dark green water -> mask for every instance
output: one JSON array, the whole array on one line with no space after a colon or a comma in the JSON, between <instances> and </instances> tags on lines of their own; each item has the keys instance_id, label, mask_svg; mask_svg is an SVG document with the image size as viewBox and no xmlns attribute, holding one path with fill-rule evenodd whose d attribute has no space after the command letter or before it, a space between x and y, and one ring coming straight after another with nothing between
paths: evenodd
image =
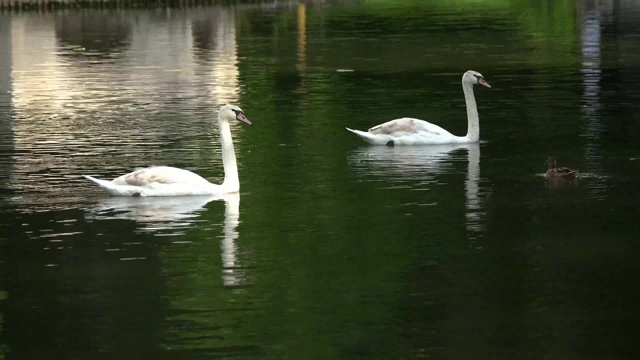
<instances>
[{"instance_id":1,"label":"dark green water","mask_svg":"<svg viewBox=\"0 0 640 360\"><path fill-rule=\"evenodd\" d=\"M0 15L0 359L638 359L640 247L639 207L640 185L640 72L640 6L625 2L553 1L370 1L317 4L280 1L273 5L138 11L76 11ZM81 177L83 173L111 179L138 166L165 165L184 167L219 183L222 173L215 111L224 102L238 103L256 126L232 128L240 168L241 194L224 198L111 199ZM494 88L475 91L481 120L481 144L453 147L369 148L343 127L363 129L394 118L409 116L430 120L461 136L467 129L460 77L468 69L480 71ZM577 186L550 186L542 177L548 155L584 174Z\"/></svg>"}]
</instances>

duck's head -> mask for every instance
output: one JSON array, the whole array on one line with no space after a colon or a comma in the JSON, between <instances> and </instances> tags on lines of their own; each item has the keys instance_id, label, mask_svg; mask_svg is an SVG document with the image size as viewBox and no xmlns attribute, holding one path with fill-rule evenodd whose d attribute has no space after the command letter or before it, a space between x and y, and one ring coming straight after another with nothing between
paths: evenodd
<instances>
[{"instance_id":1,"label":"duck's head","mask_svg":"<svg viewBox=\"0 0 640 360\"><path fill-rule=\"evenodd\" d=\"M469 70L463 74L462 81L464 83L466 83L474 85L478 84L484 86L488 88L492 88L491 87L486 81L483 76L483 75L478 72L471 70Z\"/></svg>"},{"instance_id":2,"label":"duck's head","mask_svg":"<svg viewBox=\"0 0 640 360\"><path fill-rule=\"evenodd\" d=\"M551 169L555 169L557 167L556 163L556 159L553 157L549 156L547 159L547 166Z\"/></svg>"},{"instance_id":3,"label":"duck's head","mask_svg":"<svg viewBox=\"0 0 640 360\"><path fill-rule=\"evenodd\" d=\"M235 105L228 104L221 107L219 112L218 119L220 121L224 121L231 122L237 120L242 122L251 126L252 122L245 116L241 108Z\"/></svg>"}]
</instances>

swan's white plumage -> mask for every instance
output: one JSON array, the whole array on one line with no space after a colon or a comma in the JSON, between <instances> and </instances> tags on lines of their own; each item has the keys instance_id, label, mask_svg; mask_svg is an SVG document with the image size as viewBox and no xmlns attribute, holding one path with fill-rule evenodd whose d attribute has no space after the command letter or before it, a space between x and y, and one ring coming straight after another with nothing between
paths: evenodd
<instances>
[{"instance_id":1,"label":"swan's white plumage","mask_svg":"<svg viewBox=\"0 0 640 360\"><path fill-rule=\"evenodd\" d=\"M128 174L119 177L111 181L97 179L91 176L83 175L88 179L92 181L113 196L175 196L198 195L218 195L240 191L236 159L231 136L229 121L234 120L239 120L251 125L250 121L246 118L239 107L231 105L225 105L220 110L218 117L222 149L222 157L225 174L224 182L219 185L211 183L197 174L183 169L166 166L156 166L138 169Z\"/></svg>"},{"instance_id":2,"label":"swan's white plumage","mask_svg":"<svg viewBox=\"0 0 640 360\"><path fill-rule=\"evenodd\" d=\"M460 143L465 141L458 141L459 137L455 136L439 126L419 119L411 118L401 118L386 122L369 129L367 132L346 128L350 131L358 135L370 143L376 145L386 145L389 141L393 141L395 145L443 144Z\"/></svg>"},{"instance_id":3,"label":"swan's white plumage","mask_svg":"<svg viewBox=\"0 0 640 360\"><path fill-rule=\"evenodd\" d=\"M156 166L152 167L139 169L110 181L101 180L85 175L85 178L89 179L97 184L111 195L116 196L170 196L193 195L213 195L225 193L221 185L213 184L200 176L190 171L178 168L165 166Z\"/></svg>"},{"instance_id":4,"label":"swan's white plumage","mask_svg":"<svg viewBox=\"0 0 640 360\"><path fill-rule=\"evenodd\" d=\"M470 70L463 74L462 80L462 84L466 102L468 121L468 131L466 136L456 136L439 126L420 119L410 118L401 118L389 121L371 128L367 132L348 128L346 129L356 134L369 143L375 145L431 145L479 142L479 121L475 99L473 92L473 85L479 84L491 88L480 73Z\"/></svg>"}]
</instances>

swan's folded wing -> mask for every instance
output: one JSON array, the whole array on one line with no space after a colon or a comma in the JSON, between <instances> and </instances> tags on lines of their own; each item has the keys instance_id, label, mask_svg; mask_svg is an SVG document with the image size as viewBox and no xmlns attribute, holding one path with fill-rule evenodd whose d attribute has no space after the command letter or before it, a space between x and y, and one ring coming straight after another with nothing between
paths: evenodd
<instances>
[{"instance_id":1,"label":"swan's folded wing","mask_svg":"<svg viewBox=\"0 0 640 360\"><path fill-rule=\"evenodd\" d=\"M373 134L383 134L398 137L405 135L418 133L419 132L425 132L437 135L448 134L450 133L439 126L425 121L413 118L401 118L386 122L371 128L368 131Z\"/></svg>"},{"instance_id":2,"label":"swan's folded wing","mask_svg":"<svg viewBox=\"0 0 640 360\"><path fill-rule=\"evenodd\" d=\"M186 184L190 183L195 185L208 184L208 181L196 174L189 171L173 167L159 166L152 167L135 170L131 173L124 175L114 180L114 183L123 185L138 186L147 186L151 184Z\"/></svg>"}]
</instances>

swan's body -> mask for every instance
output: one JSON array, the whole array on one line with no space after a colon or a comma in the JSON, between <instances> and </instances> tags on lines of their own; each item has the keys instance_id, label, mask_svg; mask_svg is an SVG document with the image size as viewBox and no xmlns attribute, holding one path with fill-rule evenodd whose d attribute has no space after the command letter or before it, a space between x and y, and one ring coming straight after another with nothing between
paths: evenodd
<instances>
[{"instance_id":1,"label":"swan's body","mask_svg":"<svg viewBox=\"0 0 640 360\"><path fill-rule=\"evenodd\" d=\"M465 143L474 143L479 141L479 120L475 97L473 91L473 85L479 84L489 88L491 87L484 79L480 73L469 70L462 75L462 85L466 103L468 123L468 130L466 136L456 136L439 126L420 119L408 118L402 118L389 121L371 128L367 132L346 128L350 131L359 136L372 145L386 145L390 146L399 145L431 145Z\"/></svg>"},{"instance_id":2,"label":"swan's body","mask_svg":"<svg viewBox=\"0 0 640 360\"><path fill-rule=\"evenodd\" d=\"M93 177L85 175L86 178L92 181L113 196L174 196L197 195L219 195L238 192L240 187L235 153L231 136L230 121L237 120L252 125L238 106L226 105L220 109L218 116L222 150L222 159L225 177L223 183L219 185L211 183L195 173L179 168L164 166L156 166L139 169L110 181L97 179Z\"/></svg>"}]
</instances>

